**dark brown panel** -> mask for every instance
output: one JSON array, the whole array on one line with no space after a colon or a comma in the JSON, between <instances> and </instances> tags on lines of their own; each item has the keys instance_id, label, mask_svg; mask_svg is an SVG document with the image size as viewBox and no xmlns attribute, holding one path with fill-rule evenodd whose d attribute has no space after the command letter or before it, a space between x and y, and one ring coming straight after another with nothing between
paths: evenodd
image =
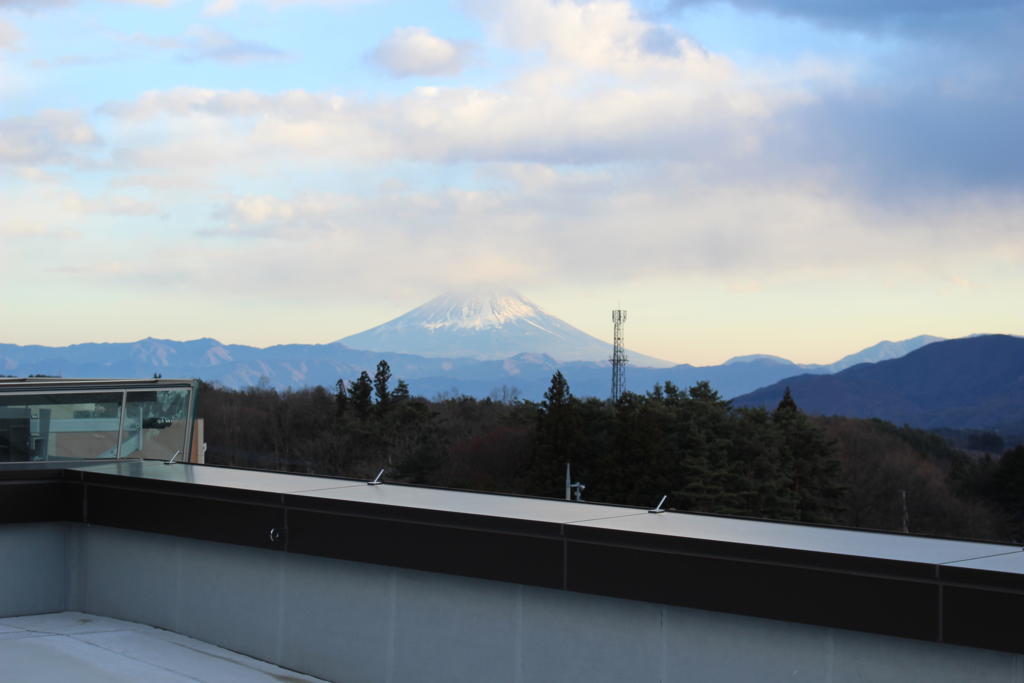
<instances>
[{"instance_id":1,"label":"dark brown panel","mask_svg":"<svg viewBox=\"0 0 1024 683\"><path fill-rule=\"evenodd\" d=\"M358 501L351 501L294 494L284 494L284 503L289 508L333 513L341 516L364 517L382 520L439 526L450 526L502 533L545 537L560 540L562 536L562 524L515 518L474 514Z\"/></svg>"},{"instance_id":2,"label":"dark brown panel","mask_svg":"<svg viewBox=\"0 0 1024 683\"><path fill-rule=\"evenodd\" d=\"M555 539L489 532L479 530L330 514L301 510L289 510L289 551L350 560L556 588L562 587L563 542Z\"/></svg>"},{"instance_id":3,"label":"dark brown panel","mask_svg":"<svg viewBox=\"0 0 1024 683\"><path fill-rule=\"evenodd\" d=\"M186 496L87 485L85 490L87 523L97 524L273 549L283 549L284 510L280 508ZM272 528L280 534L276 540L272 540Z\"/></svg>"},{"instance_id":4,"label":"dark brown panel","mask_svg":"<svg viewBox=\"0 0 1024 683\"><path fill-rule=\"evenodd\" d=\"M81 521L81 486L56 480L40 482L36 481L0 481L0 523L38 522L43 521Z\"/></svg>"},{"instance_id":5,"label":"dark brown panel","mask_svg":"<svg viewBox=\"0 0 1024 683\"><path fill-rule=\"evenodd\" d=\"M943 641L950 643L1020 653L1024 653L1024 595L997 591L945 586L943 590Z\"/></svg>"},{"instance_id":6,"label":"dark brown panel","mask_svg":"<svg viewBox=\"0 0 1024 683\"><path fill-rule=\"evenodd\" d=\"M580 525L567 525L565 532L568 540L599 545L616 546L631 549L692 556L708 556L721 559L791 565L853 573L935 581L935 564L822 552L763 545L756 545L701 538L693 538L597 528Z\"/></svg>"},{"instance_id":7,"label":"dark brown panel","mask_svg":"<svg viewBox=\"0 0 1024 683\"><path fill-rule=\"evenodd\" d=\"M989 571L971 568L946 565L941 565L939 569L939 579L944 584L958 584L964 587L972 587L1004 589L1009 592L1024 593L1024 575L1017 573L994 571Z\"/></svg>"},{"instance_id":8,"label":"dark brown panel","mask_svg":"<svg viewBox=\"0 0 1024 683\"><path fill-rule=\"evenodd\" d=\"M37 481L50 480L60 480L64 479L66 470L56 468L50 469L33 469L29 467L29 463L21 464L25 466L19 468L14 465L4 463L4 467L0 471L0 484L6 481L29 480Z\"/></svg>"},{"instance_id":9,"label":"dark brown panel","mask_svg":"<svg viewBox=\"0 0 1024 683\"><path fill-rule=\"evenodd\" d=\"M936 585L829 571L645 551L569 542L567 552L567 588L577 591L703 609L929 640L938 638L938 589Z\"/></svg>"},{"instance_id":10,"label":"dark brown panel","mask_svg":"<svg viewBox=\"0 0 1024 683\"><path fill-rule=\"evenodd\" d=\"M172 494L180 494L266 505L280 505L281 495L275 492L233 487L209 485L154 478L128 476L89 471L84 471L82 480L87 484L94 484L106 487L132 489Z\"/></svg>"}]
</instances>

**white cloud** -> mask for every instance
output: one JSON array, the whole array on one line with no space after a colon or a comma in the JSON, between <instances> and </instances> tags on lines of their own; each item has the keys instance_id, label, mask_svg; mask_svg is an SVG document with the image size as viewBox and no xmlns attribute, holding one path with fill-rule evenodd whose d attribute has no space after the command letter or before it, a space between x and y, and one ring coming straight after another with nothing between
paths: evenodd
<instances>
[{"instance_id":1,"label":"white cloud","mask_svg":"<svg viewBox=\"0 0 1024 683\"><path fill-rule=\"evenodd\" d=\"M816 183L703 183L686 165L663 165L642 175L602 170L568 171L540 165L502 165L495 167L494 189L383 192L373 196L337 193L241 196L218 209L204 244L219 250L219 239L230 238L242 271L256 273L256 262L281 254L274 272L285 271L284 282L312 278L334 283L330 269L342 263L345 277L386 292L416 283L435 290L489 276L545 286L563 282L569 273L578 285L605 283L610 272L619 279L691 277L712 280L770 281L802 273L826 278L842 272L905 273L917 271L922 277L991 260L996 253L1024 259L1024 250L1010 225L1024 219L1024 199L962 197L912 211L865 206L855 198L825 193ZM384 253L389 271L402 273L401 281L393 284L376 279ZM977 226L969 235L960 228L967 224ZM261 287L254 274L250 286Z\"/></svg>"},{"instance_id":2,"label":"white cloud","mask_svg":"<svg viewBox=\"0 0 1024 683\"><path fill-rule=\"evenodd\" d=\"M203 26L195 26L190 29L180 46L182 57L189 61L209 59L233 63L243 63L279 59L285 56L283 52L263 43L241 40L225 33Z\"/></svg>"},{"instance_id":3,"label":"white cloud","mask_svg":"<svg viewBox=\"0 0 1024 683\"><path fill-rule=\"evenodd\" d=\"M243 164L245 158L326 159L357 162L371 160L461 161L522 160L582 163L640 160L734 160L755 153L774 113L809 99L801 89L745 81L739 74L696 59L676 60L672 71L658 65L653 76L625 82L583 69L536 69L500 88L420 88L401 96L369 100L298 91L275 94L190 88L148 92L133 101L111 103L102 108L143 135L148 127L152 141L142 152L154 162L165 153L179 158L186 147L203 159L226 149Z\"/></svg>"},{"instance_id":4,"label":"white cloud","mask_svg":"<svg viewBox=\"0 0 1024 683\"><path fill-rule=\"evenodd\" d=\"M204 14L211 15L219 15L236 11L243 2L257 2L275 9L289 6L302 5L313 5L341 7L376 1L374 0L211 0L204 9ZM76 4L79 0L1 0L0 7L17 9L28 12L33 12ZM146 5L156 7L170 7L180 2L180 0L106 0L107 2L140 5Z\"/></svg>"},{"instance_id":5,"label":"white cloud","mask_svg":"<svg viewBox=\"0 0 1024 683\"><path fill-rule=\"evenodd\" d=\"M157 204L151 201L144 200L128 195L111 194L107 193L96 197L87 197L76 195L68 199L67 206L71 209L86 214L96 214L108 216L154 216L162 213Z\"/></svg>"},{"instance_id":6,"label":"white cloud","mask_svg":"<svg viewBox=\"0 0 1024 683\"><path fill-rule=\"evenodd\" d=\"M705 52L691 40L675 33L671 27L647 20L637 15L631 3L625 0L594 0L590 2L577 2L573 0L509 0L499 3L475 0L472 5L488 22L494 37L503 44L522 50L541 50L551 63L598 69L622 75L643 73L649 78L661 66L671 73L678 72L678 62L691 60L696 63L691 75L703 72L715 77L730 68L727 61Z\"/></svg>"},{"instance_id":7,"label":"white cloud","mask_svg":"<svg viewBox=\"0 0 1024 683\"><path fill-rule=\"evenodd\" d=\"M128 45L167 51L175 53L179 59L190 62L206 60L212 60L230 63L245 63L286 58L285 53L265 43L241 39L209 26L201 25L192 25L182 36L155 35L143 33L118 34L120 41Z\"/></svg>"},{"instance_id":8,"label":"white cloud","mask_svg":"<svg viewBox=\"0 0 1024 683\"><path fill-rule=\"evenodd\" d=\"M278 94L186 88L146 93L134 101L112 103L103 110L131 123L141 137L149 126L153 143L131 156L159 164L161 156L181 159L186 148L203 161L225 149L237 160L268 157L300 163L302 159L349 161L553 161L585 163L643 160L683 160L706 164L745 158L757 152L777 113L813 98L799 81L780 82L758 75L744 74L721 56L710 54L682 37L664 35L657 49L651 49L650 35L662 28L632 15L629 2L608 0L585 3L510 0L481 10L505 41L522 49L543 48L550 60L529 67L510 80L494 87L417 88L401 96L370 99L296 91ZM457 48L421 29L400 29L376 53L397 74L426 73L447 69L460 58Z\"/></svg>"},{"instance_id":9,"label":"white cloud","mask_svg":"<svg viewBox=\"0 0 1024 683\"><path fill-rule=\"evenodd\" d=\"M880 168L878 155L894 148L892 114L884 117L889 100L877 95L864 105L855 70L819 59L745 69L660 25L637 15L625 0L509 0L477 5L490 30L505 46L546 56L542 62L532 58L509 80L486 87L423 87L395 96L345 96L299 90L281 93L183 88L145 93L134 100L107 104L101 110L114 116L116 156L132 174L217 175L276 165L298 170L322 163L364 164L414 161L438 163L521 162L584 164L680 162L699 168L704 179L830 177L840 191L858 184L871 190L863 169ZM401 29L391 37L404 45L425 37L428 46L440 40L421 29ZM899 136L895 145L908 159L920 155L920 134ZM430 67L431 59L407 57L393 65L400 74ZM864 106L878 110L878 125L856 129ZM906 185L916 176L900 171L898 177L873 181L876 186ZM438 48L433 68L452 56L452 51Z\"/></svg>"},{"instance_id":10,"label":"white cloud","mask_svg":"<svg viewBox=\"0 0 1024 683\"><path fill-rule=\"evenodd\" d=\"M458 73L464 66L467 48L454 42L433 35L427 29L418 27L406 27L397 29L380 43L370 55L371 59L394 76L402 77L411 76L453 74Z\"/></svg>"},{"instance_id":11,"label":"white cloud","mask_svg":"<svg viewBox=\"0 0 1024 683\"><path fill-rule=\"evenodd\" d=\"M94 66L118 61L118 57L111 56L64 55L50 59L35 59L31 60L30 65L34 68L41 68L45 69L54 68L71 67Z\"/></svg>"},{"instance_id":12,"label":"white cloud","mask_svg":"<svg viewBox=\"0 0 1024 683\"><path fill-rule=\"evenodd\" d=\"M235 11L239 6L238 0L213 0L204 8L203 13L210 16L217 16L229 13Z\"/></svg>"},{"instance_id":13,"label":"white cloud","mask_svg":"<svg viewBox=\"0 0 1024 683\"><path fill-rule=\"evenodd\" d=\"M274 9L278 9L300 5L316 5L328 7L342 7L372 2L376 0L212 0L204 7L203 14L210 16L218 16L231 13L237 10L244 4L262 4Z\"/></svg>"},{"instance_id":14,"label":"white cloud","mask_svg":"<svg viewBox=\"0 0 1024 683\"><path fill-rule=\"evenodd\" d=\"M341 7L367 3L377 1L375 0L259 0L273 7L284 7L294 5L315 5Z\"/></svg>"},{"instance_id":15,"label":"white cloud","mask_svg":"<svg viewBox=\"0 0 1024 683\"><path fill-rule=\"evenodd\" d=\"M7 22L0 20L0 50L5 49L14 49L21 39L21 35L16 26Z\"/></svg>"},{"instance_id":16,"label":"white cloud","mask_svg":"<svg viewBox=\"0 0 1024 683\"><path fill-rule=\"evenodd\" d=\"M72 4L75 0L4 0L2 7L22 10L32 12Z\"/></svg>"},{"instance_id":17,"label":"white cloud","mask_svg":"<svg viewBox=\"0 0 1024 683\"><path fill-rule=\"evenodd\" d=\"M81 149L96 145L100 140L93 127L77 112L54 110L44 110L32 116L14 117L0 120L0 163L27 164L65 163L73 159Z\"/></svg>"},{"instance_id":18,"label":"white cloud","mask_svg":"<svg viewBox=\"0 0 1024 683\"><path fill-rule=\"evenodd\" d=\"M940 267L951 255L979 264L997 252L1024 259L1015 226L1024 225L1024 200L1008 194L949 193L902 197L899 203L878 202L861 191L844 161L787 144L798 137L808 146L823 138L810 121L793 114L814 109L823 87L849 91L857 75L819 62L794 66L783 73L744 69L658 24L636 16L628 2L508 0L479 7L501 44L528 53L520 72L491 87L433 87L376 97L299 90L275 93L188 87L154 91L103 106L96 122L112 150L111 187L128 189L75 204L77 212L143 213L158 206L192 203L195 213L180 224L202 236L201 258L161 267L184 269L167 276L197 288L220 287L299 294L312 288L329 293L334 286L431 289L480 277L550 283L568 278L596 284L608 278L677 277L682 273L760 284L778 273ZM239 190L251 179L311 177L325 187L323 168L382 174L395 162L400 168L420 164L421 176L437 176L444 190L396 186L374 193L269 190L279 184L264 182L259 190ZM0 122L0 160L41 165L97 138L86 120L77 119L92 134L61 140L53 126L35 134L26 123ZM427 41L391 66L397 74L440 68L452 53ZM380 254L401 281L379 282ZM20 145L4 146L8 129ZM128 240L125 254L142 243ZM280 274L268 283L263 272Z\"/></svg>"}]
</instances>

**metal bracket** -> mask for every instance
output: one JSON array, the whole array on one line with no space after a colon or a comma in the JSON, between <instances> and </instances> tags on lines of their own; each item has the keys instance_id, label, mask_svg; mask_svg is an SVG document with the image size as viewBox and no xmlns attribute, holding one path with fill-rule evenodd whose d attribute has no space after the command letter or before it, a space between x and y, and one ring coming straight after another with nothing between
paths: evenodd
<instances>
[{"instance_id":1,"label":"metal bracket","mask_svg":"<svg viewBox=\"0 0 1024 683\"><path fill-rule=\"evenodd\" d=\"M182 454L183 451L180 449L173 454L169 460L164 462L165 465L169 465L173 464L178 456Z\"/></svg>"},{"instance_id":2,"label":"metal bracket","mask_svg":"<svg viewBox=\"0 0 1024 683\"><path fill-rule=\"evenodd\" d=\"M384 483L381 480L384 471L383 467L378 473L375 478L371 481L367 482L367 484L372 486L375 485L380 485Z\"/></svg>"},{"instance_id":3,"label":"metal bracket","mask_svg":"<svg viewBox=\"0 0 1024 683\"><path fill-rule=\"evenodd\" d=\"M667 498L667 494L665 494L658 503L656 507L648 510L649 513L656 513L654 514L666 512L662 507Z\"/></svg>"}]
</instances>

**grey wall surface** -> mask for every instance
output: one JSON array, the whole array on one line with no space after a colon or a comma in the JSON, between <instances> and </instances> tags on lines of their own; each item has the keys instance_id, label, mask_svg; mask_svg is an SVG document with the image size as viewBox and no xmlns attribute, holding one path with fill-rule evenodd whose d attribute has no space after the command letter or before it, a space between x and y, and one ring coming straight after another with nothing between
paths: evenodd
<instances>
[{"instance_id":1,"label":"grey wall surface","mask_svg":"<svg viewBox=\"0 0 1024 683\"><path fill-rule=\"evenodd\" d=\"M65 556L69 528L66 523L27 523L23 524L0 524L0 617L45 613L64 610L68 600Z\"/></svg>"},{"instance_id":2,"label":"grey wall surface","mask_svg":"<svg viewBox=\"0 0 1024 683\"><path fill-rule=\"evenodd\" d=\"M97 526L58 523L0 526L0 616L75 609L166 628L293 669L337 681L378 683L484 681L519 683L562 681L651 681L738 682L808 681L838 683L858 681L963 681L1024 683L1024 657L996 652L502 583L277 552Z\"/></svg>"}]
</instances>

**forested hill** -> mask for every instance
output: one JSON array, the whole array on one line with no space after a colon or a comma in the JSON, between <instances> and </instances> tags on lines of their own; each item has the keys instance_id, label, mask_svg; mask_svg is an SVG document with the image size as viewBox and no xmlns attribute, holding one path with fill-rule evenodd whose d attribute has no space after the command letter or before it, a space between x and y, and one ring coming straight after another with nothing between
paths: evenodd
<instances>
[{"instance_id":1,"label":"forested hill","mask_svg":"<svg viewBox=\"0 0 1024 683\"><path fill-rule=\"evenodd\" d=\"M1024 339L1005 335L986 335L933 343L898 359L855 366L834 375L803 375L791 377L733 400L735 406L773 407L778 404L788 386L801 410L811 414L876 417L895 423L924 428L984 429L1011 435L1024 435Z\"/></svg>"}]
</instances>

